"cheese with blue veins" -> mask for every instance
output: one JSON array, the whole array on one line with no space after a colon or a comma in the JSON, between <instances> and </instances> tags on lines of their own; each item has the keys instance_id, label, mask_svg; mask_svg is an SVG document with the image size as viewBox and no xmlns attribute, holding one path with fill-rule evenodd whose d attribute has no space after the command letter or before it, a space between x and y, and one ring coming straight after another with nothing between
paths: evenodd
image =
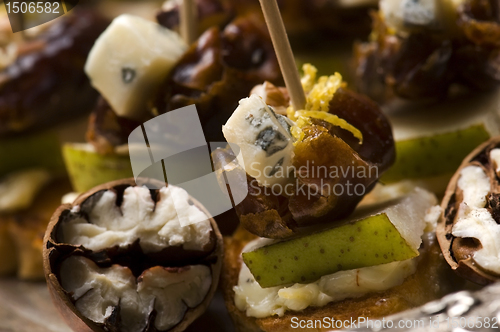
<instances>
[{"instance_id":1,"label":"cheese with blue veins","mask_svg":"<svg viewBox=\"0 0 500 332\"><path fill-rule=\"evenodd\" d=\"M110 25L96 41L90 53L85 66L85 71L94 87L99 91L119 116L138 120L142 120L143 114L140 114L146 109L148 102L153 98L154 93L176 63L186 50L187 46L178 34L154 22L132 15L124 14L114 19Z\"/></svg>"},{"instance_id":2,"label":"cheese with blue veins","mask_svg":"<svg viewBox=\"0 0 500 332\"><path fill-rule=\"evenodd\" d=\"M238 157L239 164L245 168L246 173L256 179L260 185L267 186L287 184L293 176L289 171L293 169L291 161L293 157L293 139L290 133L290 128L295 124L286 117L275 113L259 96L253 95L241 100L238 107L223 127L223 134L227 141L238 145L241 151Z\"/></svg>"},{"instance_id":3,"label":"cheese with blue veins","mask_svg":"<svg viewBox=\"0 0 500 332\"><path fill-rule=\"evenodd\" d=\"M465 0L381 0L379 6L381 12L387 25L400 31L404 31L409 28L420 27L439 29L448 29L450 24L454 26L457 7L462 4Z\"/></svg>"}]
</instances>

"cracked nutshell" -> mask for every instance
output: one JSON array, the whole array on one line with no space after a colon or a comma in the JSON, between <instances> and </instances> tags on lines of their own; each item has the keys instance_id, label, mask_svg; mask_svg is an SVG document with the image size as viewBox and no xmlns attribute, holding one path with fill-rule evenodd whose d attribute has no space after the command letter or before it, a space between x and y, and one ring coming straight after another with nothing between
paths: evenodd
<instances>
[{"instance_id":1,"label":"cracked nutshell","mask_svg":"<svg viewBox=\"0 0 500 332\"><path fill-rule=\"evenodd\" d=\"M222 263L222 237L214 220L208 217L208 212L182 189L174 186L164 186L159 189L136 186L133 178L112 182L99 186L78 197L73 204L65 204L59 207L53 215L44 238L44 269L50 293L56 306L72 329L76 331L116 331L135 332L158 331L182 331L206 310L216 290ZM192 221L203 220L182 227L179 218ZM183 214L179 217L176 208Z\"/></svg>"}]
</instances>

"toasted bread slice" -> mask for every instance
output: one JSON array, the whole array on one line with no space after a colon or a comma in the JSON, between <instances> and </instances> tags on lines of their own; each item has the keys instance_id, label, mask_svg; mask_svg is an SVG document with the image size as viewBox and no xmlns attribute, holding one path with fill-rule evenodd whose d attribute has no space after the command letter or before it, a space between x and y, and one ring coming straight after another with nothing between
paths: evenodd
<instances>
[{"instance_id":1,"label":"toasted bread slice","mask_svg":"<svg viewBox=\"0 0 500 332\"><path fill-rule=\"evenodd\" d=\"M359 317L374 318L382 317L419 306L432 300L439 298L461 286L462 281L457 279L446 264L436 241L424 242L416 273L410 276L401 285L379 293L371 293L359 298L351 299L330 303L322 307L310 307L300 311L286 311L283 317L274 316L263 318L248 317L245 312L239 310L234 303L234 293L233 288L237 283L242 262L241 252L246 243L257 237L240 228L235 233L233 237L225 239L225 255L221 283L226 305L237 330L243 332L265 331L270 332L293 331L298 330L293 328L291 319L296 316L298 320L321 320L326 317L333 318L337 320L354 320ZM322 331L324 330L315 328L310 331Z\"/></svg>"}]
</instances>

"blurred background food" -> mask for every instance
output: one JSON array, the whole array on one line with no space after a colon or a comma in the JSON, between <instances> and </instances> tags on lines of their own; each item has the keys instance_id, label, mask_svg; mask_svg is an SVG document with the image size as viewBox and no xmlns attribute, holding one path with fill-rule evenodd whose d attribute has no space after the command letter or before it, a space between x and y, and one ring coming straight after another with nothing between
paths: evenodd
<instances>
[{"instance_id":1,"label":"blurred background food","mask_svg":"<svg viewBox=\"0 0 500 332\"><path fill-rule=\"evenodd\" d=\"M106 100L106 96L93 89L84 70L87 55L96 39L112 19L123 13L137 15L175 30L179 27L178 0L161 1L86 1L60 19L13 35L3 5L0 19L0 253L0 274L30 280L42 279L41 256L42 236L51 215L66 194L84 192L98 184L132 175L126 142L129 133L144 121L162 113L193 103L197 104L208 141L221 139L220 127L236 107L238 100L248 95L254 86L268 80L279 85L284 85L261 17L258 0L197 0L200 39L188 48L169 72L154 89L156 96L143 105L144 117L139 121L118 115ZM499 44L500 24L498 0L443 1L443 6L434 8L423 22L395 9L399 0L382 0L382 10L378 11L377 0L284 0L279 2L299 67L309 62L316 66L320 75L341 72L349 87L376 98L392 123L396 145L396 162L361 204L394 198L420 186L442 196L450 178L464 157L478 145L499 133L500 96L497 86L500 76ZM13 290L46 296L43 288L6 279L0 281L6 298L14 298ZM230 234L236 226L234 210L216 218L222 231ZM14 300L15 315L23 316L21 301L41 303L23 298ZM61 325L48 323L39 331L66 331ZM208 316L224 311L221 300L217 298Z\"/></svg>"},{"instance_id":2,"label":"blurred background food","mask_svg":"<svg viewBox=\"0 0 500 332\"><path fill-rule=\"evenodd\" d=\"M47 223L54 209L60 204L62 196L72 190L68 180L61 152L61 141L68 139L82 126L81 119L97 101L97 95L83 71L83 66L94 41L109 23L97 11L79 10L75 15L69 15L29 30L29 33L12 34L5 11L1 17L3 24L2 36L3 56L0 89L0 178L0 220L2 232L2 256L0 266L2 274L15 274L22 279L39 279L43 277L40 258L41 242Z\"/></svg>"}]
</instances>

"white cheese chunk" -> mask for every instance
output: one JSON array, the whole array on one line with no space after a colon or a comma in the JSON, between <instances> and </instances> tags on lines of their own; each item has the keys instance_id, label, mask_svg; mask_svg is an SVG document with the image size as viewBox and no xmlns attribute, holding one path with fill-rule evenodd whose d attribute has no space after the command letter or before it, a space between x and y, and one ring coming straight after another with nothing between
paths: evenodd
<instances>
[{"instance_id":1,"label":"white cheese chunk","mask_svg":"<svg viewBox=\"0 0 500 332\"><path fill-rule=\"evenodd\" d=\"M379 5L381 13L385 20L386 24L395 29L404 31L407 27L446 28L449 20L455 15L456 7L461 4L464 0L381 0Z\"/></svg>"},{"instance_id":2,"label":"white cheese chunk","mask_svg":"<svg viewBox=\"0 0 500 332\"><path fill-rule=\"evenodd\" d=\"M463 203L464 203L471 208L483 208L486 203L486 197L490 191L490 181L488 177L482 168L477 166L469 166L462 169L460 177L458 181L458 187L463 190Z\"/></svg>"},{"instance_id":3,"label":"white cheese chunk","mask_svg":"<svg viewBox=\"0 0 500 332\"><path fill-rule=\"evenodd\" d=\"M241 150L238 160L248 174L256 179L261 185L268 186L288 183L290 174L288 170L292 169L293 143L289 129L293 124L289 119L276 113L256 94L241 100L238 107L223 127L223 134L228 142L237 144Z\"/></svg>"},{"instance_id":4,"label":"white cheese chunk","mask_svg":"<svg viewBox=\"0 0 500 332\"><path fill-rule=\"evenodd\" d=\"M238 285L234 287L236 305L239 310L245 311L247 316L261 318L276 315L282 317L287 310L299 311L311 306L321 307L331 302L340 301L347 298L360 297L368 293L383 291L403 283L404 279L416 271L417 259L408 260L353 270L343 271L324 276L317 281L307 284L297 284L286 286L279 286L267 288L262 288L255 280L247 266L243 263L239 276ZM258 239L246 244L245 251L250 247L254 248L260 245L265 245L269 242Z\"/></svg>"},{"instance_id":5,"label":"white cheese chunk","mask_svg":"<svg viewBox=\"0 0 500 332\"><path fill-rule=\"evenodd\" d=\"M490 159L492 160L494 164L495 172L498 175L500 175L500 149L494 149L490 151Z\"/></svg>"},{"instance_id":6,"label":"white cheese chunk","mask_svg":"<svg viewBox=\"0 0 500 332\"><path fill-rule=\"evenodd\" d=\"M186 50L187 46L178 34L153 22L135 16L124 14L114 19L110 25L96 41L90 53L85 66L85 71L89 77L93 86L101 93L119 116L141 120L140 112L144 109L159 85Z\"/></svg>"},{"instance_id":7,"label":"white cheese chunk","mask_svg":"<svg viewBox=\"0 0 500 332\"><path fill-rule=\"evenodd\" d=\"M418 25L431 25L436 19L436 0L382 0L380 3L380 8L386 21L387 22L395 26L403 26L407 24Z\"/></svg>"},{"instance_id":8,"label":"white cheese chunk","mask_svg":"<svg viewBox=\"0 0 500 332\"><path fill-rule=\"evenodd\" d=\"M458 186L463 192L463 201L459 207L457 221L452 229L452 234L457 237L466 238L475 238L480 242L482 247L476 251L473 257L474 261L483 268L496 273L500 273L500 240L500 225L498 225L486 207L486 198L491 189L489 179L483 169L477 166L468 166L461 171Z\"/></svg>"},{"instance_id":9,"label":"white cheese chunk","mask_svg":"<svg viewBox=\"0 0 500 332\"><path fill-rule=\"evenodd\" d=\"M443 210L442 210L441 206L437 205L434 206L426 210L426 214L424 218L424 220L426 223L426 227L423 232L434 232L437 226L439 218Z\"/></svg>"},{"instance_id":10,"label":"white cheese chunk","mask_svg":"<svg viewBox=\"0 0 500 332\"><path fill-rule=\"evenodd\" d=\"M152 199L149 190L145 187L129 187L125 190L121 206L116 206L117 194L113 191L105 191L89 211L85 211L89 220L77 214L72 219L68 220L63 232L63 242L75 245L82 245L88 249L96 251L116 246L125 247L140 239L140 245L144 252L157 252L167 247L174 246L181 246L187 250L202 250L209 242L212 229L209 219L203 212L193 205L187 204L188 197L184 189L169 185L159 190L160 200L155 204ZM179 197L186 200L184 207L184 217L192 216L201 221L183 227L180 223L175 204ZM81 209L75 209L76 214Z\"/></svg>"}]
</instances>

